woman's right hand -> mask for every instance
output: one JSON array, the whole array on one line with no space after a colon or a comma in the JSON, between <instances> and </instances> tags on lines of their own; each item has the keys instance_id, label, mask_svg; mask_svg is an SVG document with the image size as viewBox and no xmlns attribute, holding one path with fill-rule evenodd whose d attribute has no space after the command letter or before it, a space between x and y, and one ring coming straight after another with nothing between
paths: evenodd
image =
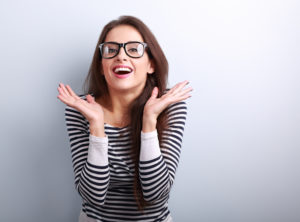
<instances>
[{"instance_id":1,"label":"woman's right hand","mask_svg":"<svg viewBox=\"0 0 300 222\"><path fill-rule=\"evenodd\" d=\"M94 98L90 94L86 95L87 102L83 99L76 95L69 85L66 85L66 86L62 83L60 83L58 89L59 95L56 97L59 99L64 103L69 106L74 108L80 112L89 122L89 123L94 122L99 122L104 123L104 117L103 110L100 104L97 103Z\"/></svg>"}]
</instances>

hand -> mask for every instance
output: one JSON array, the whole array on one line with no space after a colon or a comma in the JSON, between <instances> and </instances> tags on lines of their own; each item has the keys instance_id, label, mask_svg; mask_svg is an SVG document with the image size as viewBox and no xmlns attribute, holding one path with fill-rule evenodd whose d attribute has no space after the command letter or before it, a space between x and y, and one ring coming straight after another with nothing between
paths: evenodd
<instances>
[{"instance_id":1,"label":"hand","mask_svg":"<svg viewBox=\"0 0 300 222\"><path fill-rule=\"evenodd\" d=\"M144 113L143 118L149 120L153 121L152 122L156 121L160 113L171 104L184 100L192 96L189 93L193 90L191 87L184 89L183 88L189 83L187 80L182 82L178 83L165 94L163 95L159 98L157 98L158 92L158 88L154 86L151 97L149 98L144 107Z\"/></svg>"},{"instance_id":2,"label":"hand","mask_svg":"<svg viewBox=\"0 0 300 222\"><path fill-rule=\"evenodd\" d=\"M57 97L59 99L64 103L69 106L74 108L80 112L90 123L93 122L100 122L104 123L104 117L103 110L100 104L96 103L94 98L89 94L86 96L87 100L82 99L76 95L69 85L64 86L64 84L60 83L58 88L59 94Z\"/></svg>"}]
</instances>

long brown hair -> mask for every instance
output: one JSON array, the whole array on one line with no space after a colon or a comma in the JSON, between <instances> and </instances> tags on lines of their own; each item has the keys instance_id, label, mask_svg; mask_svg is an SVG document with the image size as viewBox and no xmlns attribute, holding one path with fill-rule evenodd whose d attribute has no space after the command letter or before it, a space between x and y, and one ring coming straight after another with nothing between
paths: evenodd
<instances>
[{"instance_id":1,"label":"long brown hair","mask_svg":"<svg viewBox=\"0 0 300 222\"><path fill-rule=\"evenodd\" d=\"M130 120L131 120L130 124L132 145L132 157L135 164L134 186L133 188L135 199L140 210L143 210L145 206L151 204L144 200L140 182L138 169L141 139L140 135L142 128L142 122L144 106L151 95L153 89L156 85L159 90L159 98L165 92L168 78L168 63L164 54L155 37L147 26L142 21L135 17L131 16L121 16L117 19L110 22L104 27L97 43L91 65L84 84L84 94L93 94L95 98L99 98L103 96L109 96L108 86L104 77L102 74L102 58L98 48L99 44L103 43L109 31L115 27L121 25L129 25L135 28L142 35L143 39L147 44L146 52L154 64L155 70L153 74L148 75L144 89L141 94L131 105ZM166 122L166 113L162 112L159 116L157 122L157 128L159 141L161 141L162 131L167 127Z\"/></svg>"}]
</instances>

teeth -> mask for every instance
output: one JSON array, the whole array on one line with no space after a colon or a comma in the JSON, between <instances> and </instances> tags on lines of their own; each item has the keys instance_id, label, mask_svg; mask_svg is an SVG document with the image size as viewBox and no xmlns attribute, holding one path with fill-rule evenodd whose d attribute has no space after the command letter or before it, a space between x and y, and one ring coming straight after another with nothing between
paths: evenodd
<instances>
[{"instance_id":1,"label":"teeth","mask_svg":"<svg viewBox=\"0 0 300 222\"><path fill-rule=\"evenodd\" d=\"M123 71L127 72L131 72L132 70L130 68L124 67L119 67L117 68L113 71L117 73Z\"/></svg>"}]
</instances>

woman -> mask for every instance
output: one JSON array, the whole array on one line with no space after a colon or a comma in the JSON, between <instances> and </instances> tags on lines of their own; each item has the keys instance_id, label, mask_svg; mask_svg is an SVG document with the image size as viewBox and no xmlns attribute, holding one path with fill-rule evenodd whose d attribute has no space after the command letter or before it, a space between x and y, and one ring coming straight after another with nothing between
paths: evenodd
<instances>
[{"instance_id":1,"label":"woman","mask_svg":"<svg viewBox=\"0 0 300 222\"><path fill-rule=\"evenodd\" d=\"M172 221L168 206L169 193L175 178L175 173L179 160L186 115L186 104L184 100L190 97L191 87L185 88L189 81L179 83L169 90L166 89L168 70L168 64L163 52L154 36L146 25L137 18L130 16L122 16L117 20L113 20L104 27L100 36L86 81L88 88L85 95L77 96L69 86L61 83L58 88L59 93L58 98L67 105L65 110L66 122L70 142L75 179L75 186L83 201L79 221Z\"/></svg>"}]
</instances>

